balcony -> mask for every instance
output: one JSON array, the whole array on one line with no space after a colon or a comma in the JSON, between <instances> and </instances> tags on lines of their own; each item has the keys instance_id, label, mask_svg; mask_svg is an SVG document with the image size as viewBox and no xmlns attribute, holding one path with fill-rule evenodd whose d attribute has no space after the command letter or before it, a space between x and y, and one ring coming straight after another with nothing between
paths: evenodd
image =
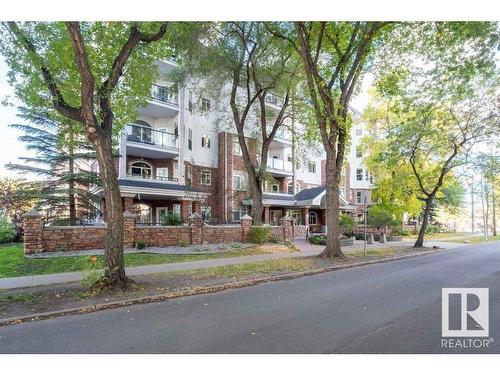
<instances>
[{"instance_id":1,"label":"balcony","mask_svg":"<svg viewBox=\"0 0 500 375\"><path fill-rule=\"evenodd\" d=\"M146 107L141 108L139 112L144 115L157 118L166 117L175 117L179 111L179 101L178 90L173 86L167 87L153 84L151 90L151 99Z\"/></svg>"},{"instance_id":2,"label":"balcony","mask_svg":"<svg viewBox=\"0 0 500 375\"><path fill-rule=\"evenodd\" d=\"M142 174L128 173L126 175L127 178L131 178L135 179L152 181L159 182L167 182L178 183L178 178L162 176L157 176L155 177L151 175Z\"/></svg>"},{"instance_id":3,"label":"balcony","mask_svg":"<svg viewBox=\"0 0 500 375\"><path fill-rule=\"evenodd\" d=\"M265 98L265 102L271 106L276 108L281 107L283 103L283 99L275 94L271 93L268 93Z\"/></svg>"},{"instance_id":4,"label":"balcony","mask_svg":"<svg viewBox=\"0 0 500 375\"><path fill-rule=\"evenodd\" d=\"M178 135L162 131L156 130L146 126L135 124L128 124L125 129L127 140L127 155L139 156L153 159L168 158L172 158L178 156L179 152L179 148Z\"/></svg>"},{"instance_id":5,"label":"balcony","mask_svg":"<svg viewBox=\"0 0 500 375\"><path fill-rule=\"evenodd\" d=\"M289 127L281 126L277 131L273 139L270 147L276 149L282 149L290 147L292 144L292 136L291 131L287 128ZM268 129L268 134L270 133L272 129L270 129L272 128Z\"/></svg>"},{"instance_id":6,"label":"balcony","mask_svg":"<svg viewBox=\"0 0 500 375\"><path fill-rule=\"evenodd\" d=\"M289 176L293 175L293 168L292 163L288 161L275 158L268 158L267 161L267 169L273 177L274 176Z\"/></svg>"}]
</instances>

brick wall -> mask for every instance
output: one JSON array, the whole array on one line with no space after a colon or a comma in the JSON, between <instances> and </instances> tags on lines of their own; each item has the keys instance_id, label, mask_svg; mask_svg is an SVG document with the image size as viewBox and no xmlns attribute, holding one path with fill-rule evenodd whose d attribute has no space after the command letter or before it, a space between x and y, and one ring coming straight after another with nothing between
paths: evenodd
<instances>
[{"instance_id":1,"label":"brick wall","mask_svg":"<svg viewBox=\"0 0 500 375\"><path fill-rule=\"evenodd\" d=\"M189 217L190 225L176 226L162 226L148 227L136 226L133 215L125 211L124 218L124 247L133 247L139 240L143 240L147 246L169 246L178 245L180 241L189 244L204 244L238 242L248 241L251 224L251 218L247 216L242 218L240 225L224 226L209 226L203 224L200 216L195 213ZM93 249L104 249L107 229L104 225L99 227L89 226L75 226L43 227L42 216L38 213L32 212L24 217L25 255L45 251L69 251ZM271 226L273 236L282 241L291 240L293 236L292 219L285 217L281 226Z\"/></svg>"}]
</instances>

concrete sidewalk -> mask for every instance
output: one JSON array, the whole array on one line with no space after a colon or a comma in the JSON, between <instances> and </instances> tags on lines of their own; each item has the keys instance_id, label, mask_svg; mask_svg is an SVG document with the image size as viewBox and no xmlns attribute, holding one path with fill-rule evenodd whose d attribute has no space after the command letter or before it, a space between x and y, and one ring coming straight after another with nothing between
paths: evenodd
<instances>
[{"instance_id":1,"label":"concrete sidewalk","mask_svg":"<svg viewBox=\"0 0 500 375\"><path fill-rule=\"evenodd\" d=\"M256 255L226 258L222 258L188 262L160 264L125 268L128 276L160 273L198 269L204 268L248 263L280 259L314 256L319 255L324 248L323 246L309 244L303 239L294 239L293 244L301 251L290 253ZM85 276L84 272L79 271L77 272L61 273L44 275L38 275L8 278L0 278L0 289L8 289L28 287L81 281ZM378 243L367 245L367 249L371 249L392 246L411 246L412 241L402 241L382 244ZM451 243L432 241L428 241L424 245L430 247L436 245L446 249L463 246L464 244ZM355 241L354 246L344 248L345 253L363 250L363 241Z\"/></svg>"}]
</instances>

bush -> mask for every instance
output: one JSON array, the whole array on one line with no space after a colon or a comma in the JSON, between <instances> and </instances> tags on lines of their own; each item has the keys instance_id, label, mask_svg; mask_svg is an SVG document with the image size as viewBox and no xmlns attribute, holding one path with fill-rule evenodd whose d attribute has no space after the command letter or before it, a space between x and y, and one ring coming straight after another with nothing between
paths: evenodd
<instances>
[{"instance_id":1,"label":"bush","mask_svg":"<svg viewBox=\"0 0 500 375\"><path fill-rule=\"evenodd\" d=\"M181 217L177 214L172 212L168 212L167 214L161 217L161 224L167 226L178 226L182 224L182 222Z\"/></svg>"},{"instance_id":2,"label":"bush","mask_svg":"<svg viewBox=\"0 0 500 375\"><path fill-rule=\"evenodd\" d=\"M0 243L9 242L10 242L14 239L15 233L12 225L10 221L4 218L0 218Z\"/></svg>"},{"instance_id":3,"label":"bush","mask_svg":"<svg viewBox=\"0 0 500 375\"><path fill-rule=\"evenodd\" d=\"M144 240L141 239L136 242L136 248L140 250L140 249L144 249L146 246L146 244Z\"/></svg>"},{"instance_id":4,"label":"bush","mask_svg":"<svg viewBox=\"0 0 500 375\"><path fill-rule=\"evenodd\" d=\"M184 239L182 239L182 238L178 240L178 246L183 247L189 246L188 245L188 241Z\"/></svg>"},{"instance_id":5,"label":"bush","mask_svg":"<svg viewBox=\"0 0 500 375\"><path fill-rule=\"evenodd\" d=\"M262 244L270 239L271 233L271 227L267 226L255 226L250 228L250 241L257 244Z\"/></svg>"},{"instance_id":6,"label":"bush","mask_svg":"<svg viewBox=\"0 0 500 375\"><path fill-rule=\"evenodd\" d=\"M310 237L309 241L311 244L320 245L326 245L327 243L327 238L323 236L315 235L314 235Z\"/></svg>"},{"instance_id":7,"label":"bush","mask_svg":"<svg viewBox=\"0 0 500 375\"><path fill-rule=\"evenodd\" d=\"M436 225L428 224L428 225L425 231L426 234L433 233L439 233L440 231L440 227Z\"/></svg>"},{"instance_id":8,"label":"bush","mask_svg":"<svg viewBox=\"0 0 500 375\"><path fill-rule=\"evenodd\" d=\"M354 229L356 225L355 219L352 215L344 213L343 212L340 216L340 227L345 231L351 233Z\"/></svg>"}]
</instances>

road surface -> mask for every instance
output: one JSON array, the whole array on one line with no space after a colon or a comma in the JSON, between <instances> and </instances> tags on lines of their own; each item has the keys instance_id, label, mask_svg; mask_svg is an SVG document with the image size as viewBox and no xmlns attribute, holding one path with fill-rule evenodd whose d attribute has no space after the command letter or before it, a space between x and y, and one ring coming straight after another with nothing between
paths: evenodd
<instances>
[{"instance_id":1,"label":"road surface","mask_svg":"<svg viewBox=\"0 0 500 375\"><path fill-rule=\"evenodd\" d=\"M473 245L421 257L348 269L290 280L269 283L211 294L187 297L160 303L145 304L81 315L76 315L0 328L0 353L461 353L500 353L500 241L482 245ZM488 348L441 348L441 291L442 287L472 287L489 288L490 338Z\"/></svg>"}]
</instances>

